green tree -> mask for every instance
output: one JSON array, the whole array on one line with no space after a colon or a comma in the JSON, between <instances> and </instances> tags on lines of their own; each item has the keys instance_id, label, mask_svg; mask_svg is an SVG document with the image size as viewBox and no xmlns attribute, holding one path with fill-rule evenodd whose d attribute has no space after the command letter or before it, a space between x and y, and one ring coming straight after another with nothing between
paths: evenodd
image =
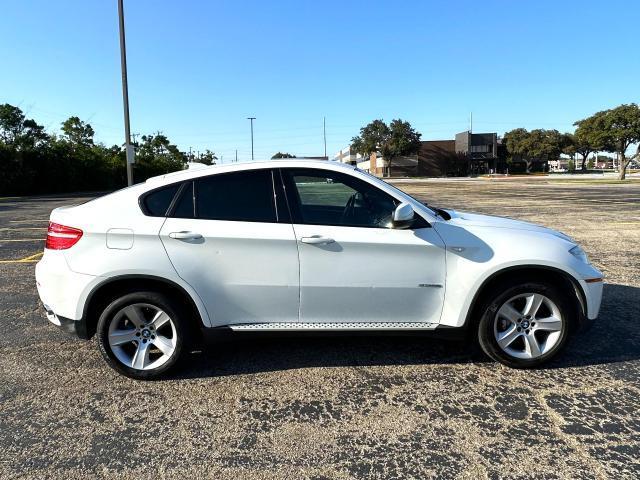
<instances>
[{"instance_id":1,"label":"green tree","mask_svg":"<svg viewBox=\"0 0 640 480\"><path fill-rule=\"evenodd\" d=\"M574 136L575 151L582 156L581 170L586 170L586 162L589 155L594 152L604 148L603 140L600 135L600 119L598 115L595 115L586 119L575 122L576 130Z\"/></svg>"},{"instance_id":2,"label":"green tree","mask_svg":"<svg viewBox=\"0 0 640 480\"><path fill-rule=\"evenodd\" d=\"M634 160L640 158L640 109L636 103L624 104L612 109L599 112L577 123L586 122L593 125L589 131L589 140L600 146L599 150L603 150L617 153L619 160L619 179L623 181L626 177L626 171L630 163ZM635 154L627 157L627 151L633 144L638 144Z\"/></svg>"},{"instance_id":3,"label":"green tree","mask_svg":"<svg viewBox=\"0 0 640 480\"><path fill-rule=\"evenodd\" d=\"M530 133L528 144L529 155L533 158L541 160L554 160L558 158L562 152L564 145L564 136L557 130L534 129Z\"/></svg>"},{"instance_id":4,"label":"green tree","mask_svg":"<svg viewBox=\"0 0 640 480\"><path fill-rule=\"evenodd\" d=\"M295 155L293 155L289 153L277 152L270 158L273 159L292 158L296 158Z\"/></svg>"},{"instance_id":5,"label":"green tree","mask_svg":"<svg viewBox=\"0 0 640 480\"><path fill-rule=\"evenodd\" d=\"M9 104L0 105L0 139L7 145L13 145L24 130L24 125L25 117L21 109Z\"/></svg>"},{"instance_id":6,"label":"green tree","mask_svg":"<svg viewBox=\"0 0 640 480\"><path fill-rule=\"evenodd\" d=\"M74 116L62 123L62 134L58 137L48 135L44 128L32 119L28 119L19 107L4 103L0 108L0 194L26 194L112 190L126 185L125 155L121 146L107 147L95 141L93 127ZM134 168L136 181L142 181L151 176L183 169L186 157L166 136L159 134L144 136L138 150L138 162ZM206 151L200 161L214 163L216 159L214 152Z\"/></svg>"},{"instance_id":7,"label":"green tree","mask_svg":"<svg viewBox=\"0 0 640 480\"><path fill-rule=\"evenodd\" d=\"M171 143L167 136L158 131L155 135L142 135L136 154L135 175L142 180L150 177L184 169L187 159L187 155L179 150L177 146Z\"/></svg>"},{"instance_id":8,"label":"green tree","mask_svg":"<svg viewBox=\"0 0 640 480\"><path fill-rule=\"evenodd\" d=\"M218 157L215 155L216 154L208 149L203 153L201 153L198 157L194 159L194 161L207 165L213 165L217 163Z\"/></svg>"},{"instance_id":9,"label":"green tree","mask_svg":"<svg viewBox=\"0 0 640 480\"><path fill-rule=\"evenodd\" d=\"M545 161L557 159L563 151L567 150L567 136L555 130L536 129L529 131L523 128L518 128L505 133L503 137L503 141L506 145L509 161L515 161L520 160L526 162L526 172L530 174L534 160Z\"/></svg>"},{"instance_id":10,"label":"green tree","mask_svg":"<svg viewBox=\"0 0 640 480\"><path fill-rule=\"evenodd\" d=\"M75 145L82 145L86 146L94 144L94 130L90 124L82 121L76 116L72 116L62 123L61 129L66 140Z\"/></svg>"},{"instance_id":11,"label":"green tree","mask_svg":"<svg viewBox=\"0 0 640 480\"><path fill-rule=\"evenodd\" d=\"M44 130L44 127L38 124L32 119L27 119L20 108L9 104L4 104L0 106L0 140L5 144L18 150L27 149L32 149L47 142L51 139Z\"/></svg>"},{"instance_id":12,"label":"green tree","mask_svg":"<svg viewBox=\"0 0 640 480\"><path fill-rule=\"evenodd\" d=\"M374 153L380 152L386 163L386 174L390 175L390 168L394 159L398 157L415 154L419 151L421 144L421 134L414 129L409 123L400 119L394 119L388 126L382 119L376 119L360 129L360 135L352 138L351 145L354 151L364 156L369 156Z\"/></svg>"},{"instance_id":13,"label":"green tree","mask_svg":"<svg viewBox=\"0 0 640 480\"><path fill-rule=\"evenodd\" d=\"M562 153L569 156L573 160L575 160L575 156L577 152L576 149L576 144L575 135L571 133L563 133L562 148Z\"/></svg>"},{"instance_id":14,"label":"green tree","mask_svg":"<svg viewBox=\"0 0 640 480\"><path fill-rule=\"evenodd\" d=\"M511 163L515 161L524 161L526 164L526 172L530 172L531 167L529 153L529 131L523 128L517 128L503 134L503 143L505 144L507 152L507 160Z\"/></svg>"},{"instance_id":15,"label":"green tree","mask_svg":"<svg viewBox=\"0 0 640 480\"><path fill-rule=\"evenodd\" d=\"M9 104L2 104L0 108L0 194L7 193L21 194L30 192L38 189L40 184L46 180L43 164L48 159L52 139L35 120L26 118L20 108Z\"/></svg>"}]
</instances>

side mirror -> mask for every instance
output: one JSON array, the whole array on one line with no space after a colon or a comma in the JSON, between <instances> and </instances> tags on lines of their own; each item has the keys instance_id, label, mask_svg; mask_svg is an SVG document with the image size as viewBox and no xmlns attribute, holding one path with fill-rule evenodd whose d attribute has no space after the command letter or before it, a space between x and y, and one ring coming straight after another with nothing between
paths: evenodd
<instances>
[{"instance_id":1,"label":"side mirror","mask_svg":"<svg viewBox=\"0 0 640 480\"><path fill-rule=\"evenodd\" d=\"M405 202L397 206L393 213L393 217L392 222L394 228L399 229L405 229L409 228L413 224L415 217L415 213L411 205Z\"/></svg>"}]
</instances>

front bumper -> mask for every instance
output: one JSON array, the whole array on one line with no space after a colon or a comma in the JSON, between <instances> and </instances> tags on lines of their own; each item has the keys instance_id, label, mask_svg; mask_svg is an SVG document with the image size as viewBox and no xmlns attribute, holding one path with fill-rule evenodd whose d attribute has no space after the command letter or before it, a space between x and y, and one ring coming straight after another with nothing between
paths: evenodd
<instances>
[{"instance_id":1,"label":"front bumper","mask_svg":"<svg viewBox=\"0 0 640 480\"><path fill-rule=\"evenodd\" d=\"M604 286L604 282L603 279L599 281L585 281L583 287L585 294L587 306L587 314L586 316L589 321L595 320L598 316L601 304Z\"/></svg>"}]
</instances>

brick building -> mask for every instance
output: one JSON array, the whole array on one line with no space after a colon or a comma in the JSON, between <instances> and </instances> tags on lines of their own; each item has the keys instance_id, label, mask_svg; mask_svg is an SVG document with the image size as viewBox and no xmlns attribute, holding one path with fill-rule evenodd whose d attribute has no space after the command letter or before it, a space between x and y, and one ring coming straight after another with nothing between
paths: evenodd
<instances>
[{"instance_id":1,"label":"brick building","mask_svg":"<svg viewBox=\"0 0 640 480\"><path fill-rule=\"evenodd\" d=\"M507 166L505 149L498 138L497 133L472 133L467 131L456 134L455 139L451 140L443 140L423 141L417 154L412 156L394 158L391 166L387 166L386 162L379 153L374 153L368 158L357 156L348 147L342 150L336 155L335 160L353 164L366 171L381 176L385 175L394 177L409 176L458 176L477 175L491 173L503 173L511 166Z\"/></svg>"}]
</instances>

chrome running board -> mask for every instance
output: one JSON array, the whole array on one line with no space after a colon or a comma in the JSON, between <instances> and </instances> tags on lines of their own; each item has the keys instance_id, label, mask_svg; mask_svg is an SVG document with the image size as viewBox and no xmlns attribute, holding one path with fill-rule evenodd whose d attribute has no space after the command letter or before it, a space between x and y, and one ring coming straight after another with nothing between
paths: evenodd
<instances>
[{"instance_id":1,"label":"chrome running board","mask_svg":"<svg viewBox=\"0 0 640 480\"><path fill-rule=\"evenodd\" d=\"M391 331L406 330L433 330L439 325L435 323L413 322L324 322L320 323L304 322L277 322L273 323L264 323L236 324L227 326L234 331L308 331L312 330L317 331L382 331L387 330Z\"/></svg>"}]
</instances>

